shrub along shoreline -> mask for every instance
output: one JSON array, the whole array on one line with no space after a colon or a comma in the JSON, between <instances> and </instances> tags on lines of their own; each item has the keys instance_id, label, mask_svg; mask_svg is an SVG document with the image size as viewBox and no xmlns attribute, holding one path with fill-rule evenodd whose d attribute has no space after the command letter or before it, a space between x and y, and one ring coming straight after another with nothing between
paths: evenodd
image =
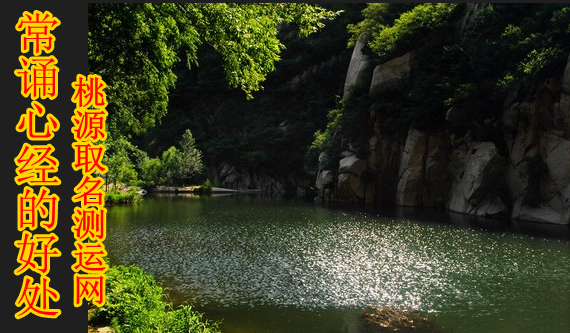
<instances>
[{"instance_id":1,"label":"shrub along shoreline","mask_svg":"<svg viewBox=\"0 0 570 333\"><path fill-rule=\"evenodd\" d=\"M106 206L118 204L137 204L143 201L143 196L148 191L138 186L122 185L113 185L112 188L105 191L105 204ZM210 181L206 180L203 184L199 185L185 186L154 186L156 185L145 186L148 190L149 193L190 193L198 195L208 195L217 192L227 193L228 192L239 192L241 191L218 188L214 188Z\"/></svg>"},{"instance_id":2,"label":"shrub along shoreline","mask_svg":"<svg viewBox=\"0 0 570 333\"><path fill-rule=\"evenodd\" d=\"M139 203L144 199L138 188L134 187L130 187L127 190L115 189L105 192L105 205L122 204L135 204Z\"/></svg>"},{"instance_id":3,"label":"shrub along shoreline","mask_svg":"<svg viewBox=\"0 0 570 333\"><path fill-rule=\"evenodd\" d=\"M132 333L158 332L181 333L220 333L218 322L212 322L204 318L202 313L195 310L190 305L183 305L175 309L163 289L152 276L146 273L140 268L134 265L112 265L106 274L106 303L101 307L90 306L88 321L88 330L91 331L95 327L109 327L118 333Z\"/></svg>"}]
</instances>

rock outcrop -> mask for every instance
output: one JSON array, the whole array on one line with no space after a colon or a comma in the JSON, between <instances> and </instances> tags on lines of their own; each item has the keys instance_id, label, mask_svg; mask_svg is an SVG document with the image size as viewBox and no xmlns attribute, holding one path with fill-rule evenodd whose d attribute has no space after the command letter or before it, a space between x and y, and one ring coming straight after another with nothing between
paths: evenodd
<instances>
[{"instance_id":1,"label":"rock outcrop","mask_svg":"<svg viewBox=\"0 0 570 333\"><path fill-rule=\"evenodd\" d=\"M369 92L370 96L373 97L381 94L385 94L396 90L406 83L409 78L411 69L411 63L412 53L408 53L404 55L386 62L375 67L373 73L372 80Z\"/></svg>"},{"instance_id":2,"label":"rock outcrop","mask_svg":"<svg viewBox=\"0 0 570 333\"><path fill-rule=\"evenodd\" d=\"M364 198L366 193L366 189L364 180L362 176L366 170L367 166L365 161L358 158L354 155L346 154L347 156L341 159L339 163L337 191L339 196L351 201L357 201Z\"/></svg>"},{"instance_id":3,"label":"rock outcrop","mask_svg":"<svg viewBox=\"0 0 570 333\"><path fill-rule=\"evenodd\" d=\"M445 124L435 131L411 127L406 135L383 133L380 125L384 118L372 113L370 119L371 136L368 142L368 151L355 154L347 150L338 157L339 167L336 173L330 170L320 170L315 183L323 200L361 201L408 206L423 206L444 207L451 211L483 217L505 216L517 219L570 225L570 55L563 73L545 81L532 90L532 95L518 96L519 92L515 90L505 99L503 113L478 123L476 129L471 129L470 119L464 119L460 109L453 107L447 111ZM384 98L413 78L412 52L374 67L361 53L361 45L356 45L346 82L351 86L370 76L369 93L372 98ZM462 29L472 23L471 12L479 10L481 6L471 6L466 12L467 17L459 23ZM458 128L467 128L462 133ZM486 136L479 133L494 133Z\"/></svg>"},{"instance_id":4,"label":"rock outcrop","mask_svg":"<svg viewBox=\"0 0 570 333\"><path fill-rule=\"evenodd\" d=\"M448 208L452 211L460 213L469 214L486 217L493 216L506 213L507 208L502 202L499 196L495 193L497 184L505 168L505 160L499 153L498 148L491 142L481 142L472 144L469 150L469 155L466 160L463 169L456 179L452 187L450 200Z\"/></svg>"},{"instance_id":5,"label":"rock outcrop","mask_svg":"<svg viewBox=\"0 0 570 333\"><path fill-rule=\"evenodd\" d=\"M366 55L362 51L363 46L364 48L364 43L358 41L355 45L352 55L347 74L344 87L344 92L343 94L344 98L350 98L353 91L357 87L370 85L367 81L369 78L368 70L372 64L372 60Z\"/></svg>"},{"instance_id":6,"label":"rock outcrop","mask_svg":"<svg viewBox=\"0 0 570 333\"><path fill-rule=\"evenodd\" d=\"M248 172L247 170L237 168L228 164L222 164L219 169L216 176L215 181L216 184L221 184L221 187L238 190L257 190L262 193L267 195L274 196L285 195L285 187L283 183L262 172L257 174Z\"/></svg>"},{"instance_id":7,"label":"rock outcrop","mask_svg":"<svg viewBox=\"0 0 570 333\"><path fill-rule=\"evenodd\" d=\"M424 174L425 156L427 152L427 139L425 135L417 130L412 128L408 133L407 139L402 154L399 173L399 180L397 189L396 204L404 206L418 206L422 205L422 197L424 182Z\"/></svg>"}]
</instances>

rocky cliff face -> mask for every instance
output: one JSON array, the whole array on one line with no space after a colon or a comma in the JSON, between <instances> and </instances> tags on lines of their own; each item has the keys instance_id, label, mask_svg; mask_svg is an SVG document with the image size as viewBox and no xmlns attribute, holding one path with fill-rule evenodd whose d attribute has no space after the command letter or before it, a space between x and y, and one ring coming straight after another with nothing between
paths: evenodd
<instances>
[{"instance_id":1,"label":"rocky cliff face","mask_svg":"<svg viewBox=\"0 0 570 333\"><path fill-rule=\"evenodd\" d=\"M285 185L271 176L264 173L254 173L242 168L237 168L234 166L223 163L217 171L214 180L215 184L220 184L222 187L237 190L255 190L265 195L272 196L280 196L285 194Z\"/></svg>"},{"instance_id":2,"label":"rocky cliff face","mask_svg":"<svg viewBox=\"0 0 570 333\"><path fill-rule=\"evenodd\" d=\"M460 136L452 130L462 118L452 107L447 113L445 129L437 132L427 132L411 127L406 135L385 134L380 129L382 120L371 116L370 121L372 132L367 151L364 158L358 158L354 151L347 149L340 156L327 158L339 158L338 170L320 170L315 183L321 200L363 201L406 206L424 206L445 207L451 211L485 217L504 216L518 219L561 224L570 224L570 55L565 71L541 84L530 96L517 96L516 91L505 101L502 116L488 119L479 125L495 135L487 140L476 139L471 130ZM361 45L357 44L347 76L347 86L362 84L363 78L369 78L369 93L371 97L389 93L412 79L413 52L375 66L361 51ZM467 19L462 25L469 24Z\"/></svg>"}]
</instances>

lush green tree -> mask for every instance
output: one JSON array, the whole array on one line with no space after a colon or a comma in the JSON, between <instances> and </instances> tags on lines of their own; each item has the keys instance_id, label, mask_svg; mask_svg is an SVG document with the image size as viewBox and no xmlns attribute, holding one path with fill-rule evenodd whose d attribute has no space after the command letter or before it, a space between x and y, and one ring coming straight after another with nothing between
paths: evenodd
<instances>
[{"instance_id":1,"label":"lush green tree","mask_svg":"<svg viewBox=\"0 0 570 333\"><path fill-rule=\"evenodd\" d=\"M152 159L148 160L146 168L151 173L158 168L161 174L157 178L162 184L177 185L187 185L196 180L196 178L203 170L202 153L196 146L195 140L190 130L187 129L179 142L180 149L173 146L162 153L161 158L159 162Z\"/></svg>"},{"instance_id":2,"label":"lush green tree","mask_svg":"<svg viewBox=\"0 0 570 333\"><path fill-rule=\"evenodd\" d=\"M203 170L202 152L197 148L195 140L190 130L188 128L183 134L179 142L180 149L174 146L172 146L161 153L160 157L150 158L145 152L137 151L138 155L135 159L138 161L139 177L142 182L147 185L187 185L192 183L198 181L197 176L199 176Z\"/></svg>"},{"instance_id":3,"label":"lush green tree","mask_svg":"<svg viewBox=\"0 0 570 333\"><path fill-rule=\"evenodd\" d=\"M137 173L134 162L132 162L133 156L139 150L134 146L123 136L114 137L110 135L104 143L107 149L104 156L103 162L108 168L106 175L106 184L108 190L108 184L112 184L116 187L118 183L127 184L135 182L137 179Z\"/></svg>"},{"instance_id":4,"label":"lush green tree","mask_svg":"<svg viewBox=\"0 0 570 333\"><path fill-rule=\"evenodd\" d=\"M352 51L345 46L349 35L346 29L347 24L361 20L361 11L366 4L320 4L331 11L342 11L338 18L329 22L322 30L305 38L297 35L295 26L284 26L279 29L279 40L285 45L275 71L269 74L264 84L264 90L254 93L255 99L246 100L240 90L226 88L221 56L210 45L203 45L199 51L200 66L188 70L181 61L176 70L178 80L170 98L168 113L160 124L143 136L134 136L140 147L145 147L151 155L157 156L177 142L186 129L190 128L203 155L205 170L204 176L214 180L216 170L224 163L257 174L264 173L289 185L293 178L298 184L306 176L302 160L315 131L325 125L327 113L335 104L343 90L346 73Z\"/></svg>"},{"instance_id":5,"label":"lush green tree","mask_svg":"<svg viewBox=\"0 0 570 333\"><path fill-rule=\"evenodd\" d=\"M369 3L362 11L363 20L357 23L347 25L347 29L351 34L348 45L350 47L354 46L355 42L359 40L366 42L375 38L380 34L383 29L393 24L395 19L396 19L403 13L413 8L416 5L412 3Z\"/></svg>"},{"instance_id":6,"label":"lush green tree","mask_svg":"<svg viewBox=\"0 0 570 333\"><path fill-rule=\"evenodd\" d=\"M350 46L356 39L364 39L370 48L378 58L385 60L398 52L406 52L411 48L417 46L417 42L430 32L447 24L460 4L452 3L398 4L381 3L377 4L371 3L363 12L365 19L359 23L348 27L353 36L349 42Z\"/></svg>"},{"instance_id":7,"label":"lush green tree","mask_svg":"<svg viewBox=\"0 0 570 333\"><path fill-rule=\"evenodd\" d=\"M220 54L227 83L232 87L242 89L248 97L252 97L252 92L259 90L268 73L275 69L275 62L279 60L283 45L276 36L280 27L285 24L296 24L301 34L307 35L323 27L324 21L338 15L314 4L292 3L255 3L249 4L214 3L90 3L88 9L88 57L90 73L101 75L108 86L106 90L109 102L109 130L125 133L142 133L156 124L167 112L169 92L174 86L176 79L173 67L184 56L188 66L198 64L197 57L198 47L204 43L210 45Z\"/></svg>"},{"instance_id":8,"label":"lush green tree","mask_svg":"<svg viewBox=\"0 0 570 333\"><path fill-rule=\"evenodd\" d=\"M183 170L184 170L182 154L180 152L176 147L173 146L168 149L162 153L161 160L161 169L160 182L164 184L173 185L180 184L182 180L183 176Z\"/></svg>"},{"instance_id":9,"label":"lush green tree","mask_svg":"<svg viewBox=\"0 0 570 333\"><path fill-rule=\"evenodd\" d=\"M162 170L162 166L160 158L150 158L146 155L140 162L139 166L140 170L139 178L147 185L158 184L160 180Z\"/></svg>"},{"instance_id":10,"label":"lush green tree","mask_svg":"<svg viewBox=\"0 0 570 333\"><path fill-rule=\"evenodd\" d=\"M193 177L199 174L203 171L204 167L202 159L202 153L197 147L196 142L191 131L188 128L183 134L179 144L181 148L181 163L182 161L181 170L182 174L181 177L183 181L188 182L192 181Z\"/></svg>"}]
</instances>

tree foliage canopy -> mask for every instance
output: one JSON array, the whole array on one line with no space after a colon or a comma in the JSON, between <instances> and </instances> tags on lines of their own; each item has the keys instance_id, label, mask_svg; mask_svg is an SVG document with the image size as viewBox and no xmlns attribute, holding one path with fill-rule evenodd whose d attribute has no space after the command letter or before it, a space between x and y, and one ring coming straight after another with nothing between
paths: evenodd
<instances>
[{"instance_id":1,"label":"tree foliage canopy","mask_svg":"<svg viewBox=\"0 0 570 333\"><path fill-rule=\"evenodd\" d=\"M362 12L365 19L357 24L347 27L353 36L349 42L349 46L356 40L360 38L365 40L372 51L382 60L394 55L396 51L413 47L420 39L433 30L446 24L458 6L456 3L440 3L406 4L372 3Z\"/></svg>"},{"instance_id":2,"label":"tree foliage canopy","mask_svg":"<svg viewBox=\"0 0 570 333\"><path fill-rule=\"evenodd\" d=\"M109 130L119 130L125 133L143 133L157 123L167 112L169 91L174 87L177 78L172 68L184 56L188 66L198 66L197 54L199 46L205 43L211 45L221 56L227 83L232 87L242 89L248 98L252 98L252 92L262 89L261 83L265 80L268 73L274 70L283 46L277 37L278 28L284 24L295 24L302 35L307 35L323 27L325 20L335 17L338 13L332 12L313 4L293 3L262 3L244 4L215 3L90 3L88 11L89 22L88 39L89 73L101 75L108 86L106 91L109 101Z\"/></svg>"}]
</instances>

